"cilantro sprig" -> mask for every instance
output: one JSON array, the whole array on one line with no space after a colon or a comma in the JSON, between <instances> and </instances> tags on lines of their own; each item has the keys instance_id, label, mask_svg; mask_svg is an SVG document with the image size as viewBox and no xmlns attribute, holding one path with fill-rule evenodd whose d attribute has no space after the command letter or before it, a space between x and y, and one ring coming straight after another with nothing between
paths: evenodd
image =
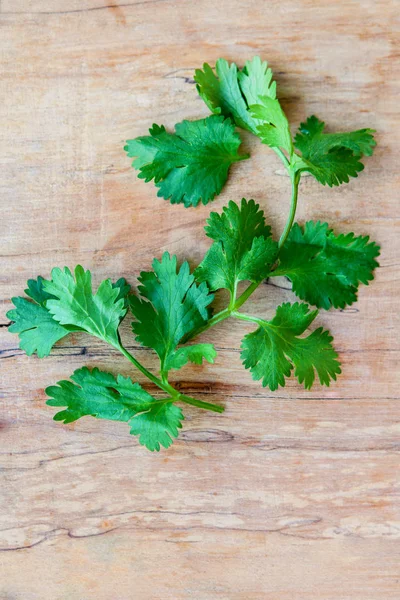
<instances>
[{"instance_id":1,"label":"cilantro sprig","mask_svg":"<svg viewBox=\"0 0 400 600\"><path fill-rule=\"evenodd\" d=\"M241 359L252 377L273 392L292 376L308 390L317 381L327 387L342 372L331 334L319 324L314 329L314 322L319 319L318 309L343 308L356 301L359 285L369 283L378 264L379 246L364 235L336 234L327 223L311 221L302 224L294 223L302 173L309 172L320 184L332 186L347 183L364 169L362 158L372 154L375 144L372 129L367 128L345 133L325 133L325 124L314 116L308 118L293 139L288 120L280 104L272 72L267 63L256 56L241 69L223 59L218 60L214 71L207 63L194 74L199 94L213 114L197 121L184 121L175 126L175 133L168 133L163 126L153 125L149 135L129 140L125 148L141 178L156 183L159 196L187 207L206 204L221 192L233 164L249 156L238 152L241 140L236 127L247 130L278 155L288 172L292 188L288 218L279 239L275 241L263 212L254 200L231 201L219 212L211 212L204 231L212 242L201 263L192 272L187 261L179 265L176 257L166 252L152 263L152 270L140 273L137 292L122 278L114 282L106 278L94 291L91 272L78 265L74 270L53 268L50 279L28 279L26 297L12 298L15 308L9 311L10 332L19 334L21 349L40 358L48 356L54 347L68 335L93 335L122 353L151 384L149 389L128 377L84 366L73 373L69 378L47 388L48 405L60 409L53 418L66 424L86 416L128 423L131 433L152 452L169 447L178 436L184 417L182 409L186 404L221 414L225 407L185 395L174 382L178 371L190 363L197 365L219 361L214 344L192 340L228 318L241 320L250 327L241 343ZM291 281L293 293L300 301L282 303L272 315L254 316L240 309L264 279L283 275ZM123 344L120 334L121 323L128 317L131 322L131 335L136 343L155 352L159 360L158 372L149 371ZM213 313L214 294L225 289L229 295L225 308ZM247 282L247 288L238 296L240 282Z\"/></svg>"},{"instance_id":2,"label":"cilantro sprig","mask_svg":"<svg viewBox=\"0 0 400 600\"><path fill-rule=\"evenodd\" d=\"M227 179L229 169L233 163L246 159L250 155L237 153L242 140L230 120L219 116L212 116L198 121L184 121L175 126L175 134L168 133L163 126L154 125L150 130L150 136L140 137L133 140L128 140L125 149L129 157L136 157L131 165L140 170L138 177L148 182L153 179L158 189L158 196L169 199L171 203L182 203L186 206L197 206L199 202L206 204L220 193Z\"/></svg>"},{"instance_id":3,"label":"cilantro sprig","mask_svg":"<svg viewBox=\"0 0 400 600\"><path fill-rule=\"evenodd\" d=\"M321 385L329 385L331 379L336 380L336 375L341 372L336 353L331 344L333 338L320 327L304 338L299 338L316 318L318 311L309 311L308 305L297 302L293 304L286 303L279 306L273 319L269 321L246 315L236 313L237 317L247 321L256 323L258 327L256 331L246 335L242 341L242 357L244 366L250 370L254 380L263 379L263 386L268 386L272 391L285 384L284 376L289 377L294 366L296 375L300 383L304 383L305 388L310 389L315 379L315 371L317 372Z\"/></svg>"}]
</instances>

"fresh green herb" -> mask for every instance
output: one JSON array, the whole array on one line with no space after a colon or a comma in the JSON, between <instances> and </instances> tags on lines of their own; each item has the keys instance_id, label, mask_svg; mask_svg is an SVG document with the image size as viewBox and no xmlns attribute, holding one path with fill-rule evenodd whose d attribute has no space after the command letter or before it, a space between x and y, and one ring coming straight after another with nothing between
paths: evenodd
<instances>
[{"instance_id":1,"label":"fresh green herb","mask_svg":"<svg viewBox=\"0 0 400 600\"><path fill-rule=\"evenodd\" d=\"M161 261L153 260L153 272L142 272L139 280L142 285L138 288L142 298L133 295L129 297L131 311L136 319L132 326L137 342L156 351L160 360L162 377L166 380L168 372L171 368L178 369L185 365L188 361L201 363L203 358L212 362L216 354L212 344L202 344L177 350L178 345L184 337L207 322L209 318L208 307L213 299L208 288L204 283L197 285L186 261L177 272L177 259L165 252Z\"/></svg>"},{"instance_id":2,"label":"fresh green herb","mask_svg":"<svg viewBox=\"0 0 400 600\"><path fill-rule=\"evenodd\" d=\"M323 134L325 124L314 116L310 116L306 122L300 125L300 131L295 138L295 147L303 153L301 158L296 158L297 169L301 171L309 171L319 182L331 186L349 182L349 177L357 177L358 172L362 171L364 167L361 161L362 156L371 156L376 143L373 137L374 130L364 129L348 133Z\"/></svg>"},{"instance_id":3,"label":"fresh green herb","mask_svg":"<svg viewBox=\"0 0 400 600\"><path fill-rule=\"evenodd\" d=\"M243 198L240 205L232 201L220 213L212 212L205 228L206 235L214 242L192 274L186 261L178 268L176 257L166 253L152 263L153 271L140 273L138 291L135 295L123 278L114 283L107 279L93 292L90 272L77 265L73 275L69 269L53 269L51 279L29 280L25 298L13 298L15 309L9 311L10 331L20 334L20 346L28 355L47 356L55 344L70 333L93 335L120 351L152 384L151 394L129 378L85 367L74 372L69 379L47 389L48 405L63 408L53 418L66 423L88 416L128 423L132 434L151 451L169 447L178 435L184 416L179 405L186 404L221 414L224 407L188 396L170 382L170 373L191 364L214 363L218 353L211 343L188 343L198 335L230 317L244 321L254 328L242 340L242 361L254 379L273 390L285 385L285 378L292 374L309 390L318 376L320 384L329 386L341 371L331 335L321 327L307 332L319 313L308 305L324 309L345 307L356 301L359 283L368 284L378 263L379 247L366 236L356 236L352 233L335 235L327 223L309 221L304 226L294 223L301 174L308 170L321 184L340 185L363 170L362 157L372 155L375 144L371 128L347 133L324 133L324 123L313 116L306 120L293 140L287 118L276 96L276 86L267 63L255 57L241 69L223 59L217 60L215 73L207 63L195 75L198 92L214 115L197 121L184 121L176 126L174 134L167 133L164 127L153 125L149 135L128 141L125 148L141 178L147 181L154 180L160 197L189 206L208 203L221 191L233 163L249 156L237 154L241 141L235 126L248 130L276 152L289 173L292 189L289 215L279 241L274 240L259 204ZM277 307L275 315L267 319L243 313L239 310L264 279L283 275L291 281L294 295L308 303L285 303ZM159 359L159 373L150 372L122 343L119 331L121 323L129 312L133 315L132 329L137 343L154 351ZM222 289L229 291L227 306L215 314L211 311L215 293ZM238 283L248 281L248 287L238 296Z\"/></svg>"},{"instance_id":4,"label":"fresh green herb","mask_svg":"<svg viewBox=\"0 0 400 600\"><path fill-rule=\"evenodd\" d=\"M268 386L272 390L276 390L279 385L285 386L285 377L289 377L294 365L295 375L306 388L311 388L315 378L316 370L321 384L329 386L330 379L336 380L336 375L341 372L336 353L331 345L332 338L327 331L323 331L321 327L315 330L307 338L299 338L306 330L317 316L318 311L309 311L307 304L293 303L285 303L278 307L275 315L271 322L238 313L236 316L259 325L256 331L245 336L242 343L242 358L245 367L250 369L255 380L262 379L264 386Z\"/></svg>"},{"instance_id":5,"label":"fresh green herb","mask_svg":"<svg viewBox=\"0 0 400 600\"><path fill-rule=\"evenodd\" d=\"M215 114L221 114L232 119L236 125L257 135L257 126L261 123L248 112L249 106L258 102L261 96L267 96L273 99L276 97L276 84L272 79L272 72L266 62L262 62L259 57L255 57L250 61L248 61L243 69L239 70L235 63L230 64L224 59L218 59L216 65L216 75L206 62L203 66L203 71L196 70L194 79L197 84L198 93L205 102L210 110Z\"/></svg>"},{"instance_id":6,"label":"fresh green herb","mask_svg":"<svg viewBox=\"0 0 400 600\"><path fill-rule=\"evenodd\" d=\"M208 237L215 241L194 273L199 281L206 282L211 290L226 289L230 292L232 306L235 302L237 286L240 281L260 282L268 276L278 253L278 246L271 236L271 228L266 225L263 213L253 200L247 201L242 198L241 207L231 201L221 215L213 212L208 220L205 230Z\"/></svg>"},{"instance_id":7,"label":"fresh green herb","mask_svg":"<svg viewBox=\"0 0 400 600\"><path fill-rule=\"evenodd\" d=\"M168 134L163 126L153 125L149 136L136 138L128 141L125 149L129 157L137 157L131 164L140 171L139 176L147 182L153 179L159 189L158 196L168 199L173 203L182 203L186 206L196 206L200 201L205 205L220 193L227 179L230 166L234 163L246 159L249 155L239 155L238 150L241 140L230 120L216 115L196 121L184 121L175 126L175 134Z\"/></svg>"},{"instance_id":8,"label":"fresh green herb","mask_svg":"<svg viewBox=\"0 0 400 600\"><path fill-rule=\"evenodd\" d=\"M327 310L332 306L336 308L343 308L357 300L357 290L360 283L368 284L373 278L373 271L378 265L376 258L379 254L379 247L366 236L355 237L353 233L336 236L326 223L309 221L302 227L295 222L286 241L279 254L279 263L271 275L275 276L284 275L292 281L293 290L297 296L313 305Z\"/></svg>"},{"instance_id":9,"label":"fresh green herb","mask_svg":"<svg viewBox=\"0 0 400 600\"><path fill-rule=\"evenodd\" d=\"M138 435L140 443L144 445L151 450L159 450L161 445L167 448L178 435L178 430L184 417L179 407L175 406L168 398L157 400L143 389L138 383L133 383L129 377L125 378L120 375L115 379L113 375L95 368L91 371L85 367L75 371L71 377L72 381L60 381L57 385L47 388L46 392L50 399L47 404L51 406L68 408L56 413L54 420L69 423L87 415L103 419L127 422L131 428L131 434Z\"/></svg>"}]
</instances>

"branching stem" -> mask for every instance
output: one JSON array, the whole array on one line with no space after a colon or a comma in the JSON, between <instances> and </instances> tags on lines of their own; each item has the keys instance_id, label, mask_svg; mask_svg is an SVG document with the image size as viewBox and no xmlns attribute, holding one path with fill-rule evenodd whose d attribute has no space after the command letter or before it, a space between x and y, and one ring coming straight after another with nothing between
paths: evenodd
<instances>
[{"instance_id":1,"label":"branching stem","mask_svg":"<svg viewBox=\"0 0 400 600\"><path fill-rule=\"evenodd\" d=\"M290 170L290 173L292 185L292 193L290 210L288 218L284 229L278 243L279 249L283 246L287 238L292 227L296 212L297 207L298 191L301 174L300 173L292 170Z\"/></svg>"},{"instance_id":2,"label":"branching stem","mask_svg":"<svg viewBox=\"0 0 400 600\"><path fill-rule=\"evenodd\" d=\"M238 312L239 311L234 311L232 314L235 318L249 322L256 323L256 324L264 326L265 324L265 320L253 316Z\"/></svg>"},{"instance_id":3,"label":"branching stem","mask_svg":"<svg viewBox=\"0 0 400 600\"><path fill-rule=\"evenodd\" d=\"M147 369L121 344L119 346L115 346L138 370L157 386L164 391L168 393L169 392L164 383L157 377Z\"/></svg>"},{"instance_id":4,"label":"branching stem","mask_svg":"<svg viewBox=\"0 0 400 600\"><path fill-rule=\"evenodd\" d=\"M147 369L121 344L115 346L137 369L158 387L171 396L171 401L179 401L207 410L219 413L224 412L224 407L192 398L183 394L182 394L166 381L163 381L157 377Z\"/></svg>"},{"instance_id":5,"label":"branching stem","mask_svg":"<svg viewBox=\"0 0 400 600\"><path fill-rule=\"evenodd\" d=\"M179 401L204 409L219 413L224 411L223 407L210 403L201 401L182 394L177 390L168 382L167 373L162 370L160 379L143 366L122 344L115 346L137 369L158 387L165 392L169 394L171 402ZM256 282L249 285L240 296L236 298L236 284L231 296L228 307L224 309L215 315L193 333L190 338L195 337L228 318L233 316L239 319L257 323L262 320L238 312L238 309L243 305L259 286L261 282ZM283 152L275 147L275 151L281 159L290 174L292 186L292 193L290 210L286 224L279 241L278 245L279 249L283 246L288 236L294 220L297 206L298 190L300 179L300 174L291 169L289 161Z\"/></svg>"},{"instance_id":6,"label":"branching stem","mask_svg":"<svg viewBox=\"0 0 400 600\"><path fill-rule=\"evenodd\" d=\"M209 321L199 328L191 335L191 339L213 327L219 323L233 315L239 318L238 314L234 314L249 298L259 286L262 282L256 282L249 285L239 297L232 303L232 296L228 307L224 309L212 317ZM292 194L289 214L283 231L278 244L279 249L283 246L287 238L292 227L296 212L297 207L298 191L301 174L292 169L288 160L284 154L280 149L274 148L275 151L282 160L285 166L288 170L290 174L292 186Z\"/></svg>"}]
</instances>

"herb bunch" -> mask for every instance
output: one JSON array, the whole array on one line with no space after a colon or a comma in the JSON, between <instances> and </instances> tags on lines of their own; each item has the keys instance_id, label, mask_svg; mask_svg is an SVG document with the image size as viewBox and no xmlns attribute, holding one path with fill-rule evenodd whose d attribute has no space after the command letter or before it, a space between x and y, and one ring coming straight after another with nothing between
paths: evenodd
<instances>
[{"instance_id":1,"label":"herb bunch","mask_svg":"<svg viewBox=\"0 0 400 600\"><path fill-rule=\"evenodd\" d=\"M221 213L211 212L204 231L213 244L192 274L187 261L178 267L176 257L165 253L160 260L154 259L151 271L140 273L138 292L134 294L125 279L103 281L94 293L90 273L78 265L73 273L67 268L53 268L50 279L29 280L25 297L12 298L15 308L9 312L10 331L19 334L21 348L29 355L36 353L39 358L49 355L55 344L70 333L81 332L97 337L122 353L159 390L151 394L131 378L85 367L76 370L70 378L46 389L48 405L62 408L53 419L69 423L87 415L100 418L127 422L141 444L153 451L169 447L178 434L184 417L180 406L186 404L221 413L224 407L196 399L181 393L170 381L171 372L181 369L188 363L214 362L217 354L213 343L191 342L198 335L229 317L246 321L252 329L241 341L241 359L253 378L272 390L285 385L285 379L293 374L301 384L310 389L317 376L321 385L328 385L340 374L340 365L329 332L320 327L307 332L319 313L317 309L343 308L356 301L359 284L372 280L380 248L368 238L351 233L336 235L327 223L310 221L302 225L294 223L301 175L306 171L323 185L334 186L346 183L363 169L362 157L372 155L375 144L372 129L363 129L346 133L324 133L325 124L314 116L307 118L293 139L288 121L276 96L276 84L267 63L255 57L241 69L221 58L216 62L215 72L207 63L194 74L198 92L213 114L205 119L181 122L175 126L175 133L168 133L164 127L154 124L148 135L129 140L125 148L141 178L155 183L160 197L187 207L208 203L223 189L231 164L250 157L239 153L241 141L237 128L248 130L276 152L289 173L292 191L288 219L279 240L274 240L262 210L254 200L230 201ZM293 293L302 301L279 305L272 319L262 319L243 312L242 306L264 279L283 275L291 281ZM129 312L133 317L132 330L137 343L155 351L159 359L159 373L155 376L122 345L118 327ZM222 289L229 291L229 302L225 308L214 314L212 306L215 292ZM239 296L238 283L248 281L248 287Z\"/></svg>"}]
</instances>

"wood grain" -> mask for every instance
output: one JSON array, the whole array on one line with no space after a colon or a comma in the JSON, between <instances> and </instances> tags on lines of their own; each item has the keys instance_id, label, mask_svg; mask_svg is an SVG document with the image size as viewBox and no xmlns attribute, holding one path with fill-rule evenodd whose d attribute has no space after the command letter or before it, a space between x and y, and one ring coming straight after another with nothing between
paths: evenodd
<instances>
[{"instance_id":1,"label":"wood grain","mask_svg":"<svg viewBox=\"0 0 400 600\"><path fill-rule=\"evenodd\" d=\"M1 146L0 369L1 417L0 599L5 600L306 600L396 600L400 597L399 400L399 168L399 6L395 0L336 1L166 0L2 0L0 7ZM225 323L202 337L216 342L220 354L215 366L184 368L177 383L186 391L227 406L224 416L187 409L183 433L170 450L152 455L140 446L123 425L86 418L67 427L51 421L53 410L45 406L44 388L84 364L131 374L125 359L90 338L76 335L61 342L48 360L25 357L6 328L11 296L21 294L29 277L47 276L52 266L83 264L94 272L96 283L106 276L125 276L135 287L137 274L166 249L196 265L209 244L201 228L211 207L185 210L156 198L154 187L137 179L122 149L124 140L146 132L153 121L171 127L178 121L208 114L193 85L193 69L222 56L242 64L255 53L269 61L277 76L280 96L294 126L313 112L335 129L375 127L379 146L359 178L338 189L323 188L311 178L302 180L299 219L325 219L338 231L368 234L382 245L381 266L373 283L361 289L358 303L343 311L321 312L317 323L331 329L343 364L343 374L334 386L306 391L293 381L275 393L263 389L241 368L238 347L245 323ZM252 153L252 159L234 166L227 187L211 208L220 209L230 198L255 197L278 235L288 211L289 183L273 153L245 134L244 147ZM277 281L261 286L249 302L249 310L267 316L279 302L294 298L286 283ZM127 323L123 330L126 343L150 369L157 368L153 354L134 345Z\"/></svg>"}]
</instances>

